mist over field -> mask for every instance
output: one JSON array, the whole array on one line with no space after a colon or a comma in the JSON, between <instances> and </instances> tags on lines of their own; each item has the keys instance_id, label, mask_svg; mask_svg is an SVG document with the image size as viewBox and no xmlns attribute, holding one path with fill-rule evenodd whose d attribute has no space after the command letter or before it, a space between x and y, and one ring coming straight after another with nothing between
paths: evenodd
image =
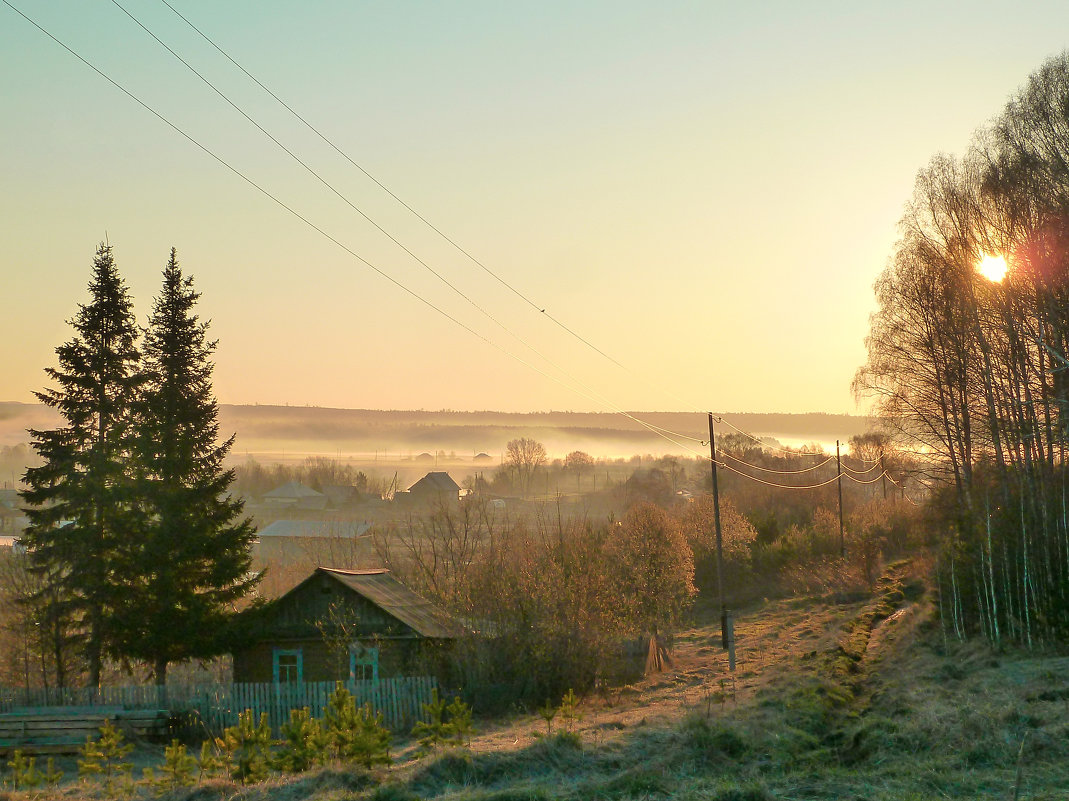
<instances>
[{"instance_id":1,"label":"mist over field","mask_svg":"<svg viewBox=\"0 0 1069 801\"><path fill-rule=\"evenodd\" d=\"M698 442L680 437L665 438L621 414L574 412L507 413L490 411L379 410L222 404L220 408L220 435L238 434L230 460L287 461L312 455L366 459L396 462L441 452L451 462L468 462L483 452L497 463L509 439L531 437L544 444L551 460L580 449L597 458L625 458L637 454L672 455L704 455L708 450ZM814 442L833 450L835 439L845 440L870 428L871 419L863 416L815 413L802 414L726 413L717 436L733 432L728 423L757 436L772 437L783 444L795 446ZM63 424L58 414L39 404L4 402L0 404L0 445L13 446L28 442L27 428L50 428ZM704 441L708 436L706 415L680 412L635 412L645 423Z\"/></svg>"}]
</instances>

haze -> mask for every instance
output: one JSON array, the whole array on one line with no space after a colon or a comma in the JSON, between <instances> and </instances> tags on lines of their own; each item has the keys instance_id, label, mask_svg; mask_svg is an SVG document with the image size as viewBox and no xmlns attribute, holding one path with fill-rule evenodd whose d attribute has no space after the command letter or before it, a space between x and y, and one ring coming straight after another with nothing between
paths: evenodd
<instances>
[{"instance_id":1,"label":"haze","mask_svg":"<svg viewBox=\"0 0 1069 801\"><path fill-rule=\"evenodd\" d=\"M853 412L850 379L863 358L873 280L887 258L915 173L936 150L962 152L971 134L1046 57L1067 47L1069 5L1053 2L947 4L526 2L318 4L180 2L174 6L379 180L532 302L520 298L446 243L275 104L161 3L129 4L130 11L354 203L473 301L455 294L285 155L112 4L11 2L201 143L350 249L456 320L450 320L382 277L234 175L51 41L7 6L0 6L0 260L5 290L0 326L0 400L31 401L85 291L93 249L107 237L144 320L171 245L203 294L200 310L220 342L214 379L219 401L361 408L575 410L647 409ZM553 324L559 320L626 369Z\"/></svg>"}]
</instances>

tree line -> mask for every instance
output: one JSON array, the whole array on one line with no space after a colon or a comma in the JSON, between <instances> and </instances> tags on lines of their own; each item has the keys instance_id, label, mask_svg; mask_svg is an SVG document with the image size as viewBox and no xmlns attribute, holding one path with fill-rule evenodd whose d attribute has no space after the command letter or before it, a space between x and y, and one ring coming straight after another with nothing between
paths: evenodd
<instances>
[{"instance_id":1,"label":"tree line","mask_svg":"<svg viewBox=\"0 0 1069 801\"><path fill-rule=\"evenodd\" d=\"M89 686L98 686L105 659L139 660L151 665L156 683L164 684L169 663L217 654L225 647L220 638L233 603L248 593L258 579L250 573L250 547L255 534L240 501L229 494L234 472L222 468L234 437L220 441L211 377L216 342L207 338L208 324L194 313L198 297L191 277L184 277L172 248L146 328L137 326L132 300L115 264L111 246L101 244L93 260L88 299L69 322L75 335L56 349L58 365L45 370L54 385L36 394L41 402L62 414L63 426L49 430L30 430L31 443L42 463L25 471L21 493L30 523L20 539L26 548L27 576L20 604L44 673L60 687L83 675Z\"/></svg>"},{"instance_id":2,"label":"tree line","mask_svg":"<svg viewBox=\"0 0 1069 801\"><path fill-rule=\"evenodd\" d=\"M995 643L1010 641L1031 645L1065 638L1069 630L1069 489L1065 458L1069 419L1069 92L1069 53L1047 60L993 122L978 133L964 157L938 154L920 174L900 226L902 234L875 288L878 305L867 341L868 359L855 378L856 389L875 398L878 414L927 462L927 477L935 493L931 509L945 534L939 569L940 605L947 632L960 638L977 632Z\"/></svg>"}]
</instances>

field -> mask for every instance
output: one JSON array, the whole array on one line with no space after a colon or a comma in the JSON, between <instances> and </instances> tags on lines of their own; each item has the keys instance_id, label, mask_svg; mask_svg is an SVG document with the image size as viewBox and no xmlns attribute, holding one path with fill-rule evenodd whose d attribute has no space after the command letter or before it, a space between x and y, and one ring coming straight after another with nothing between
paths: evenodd
<instances>
[{"instance_id":1,"label":"field","mask_svg":"<svg viewBox=\"0 0 1069 801\"><path fill-rule=\"evenodd\" d=\"M908 562L891 566L872 595L862 598L803 598L766 602L738 613L738 670L731 678L719 642L718 613L707 603L699 604L692 627L676 636L672 667L637 684L590 695L580 705L581 718L571 735L560 736L560 720L549 737L542 717L518 711L507 720L480 721L469 748L418 757L413 743L397 743L394 766L376 770L323 768L295 778L276 777L248 789L218 779L174 796L185 800L240 799L267 801L436 798L445 801L504 801L514 799L716 799L726 801L840 798L873 801L908 799L1064 799L1069 785L1069 659L1042 652L996 654L978 644L945 644L934 616L934 603L920 568ZM69 799L97 797L97 790L71 782L53 793ZM153 755L141 752L142 765Z\"/></svg>"},{"instance_id":2,"label":"field","mask_svg":"<svg viewBox=\"0 0 1069 801\"><path fill-rule=\"evenodd\" d=\"M690 451L656 435L622 414L565 412L518 413L437 411L400 411L306 407L220 405L220 432L238 434L231 457L243 461L250 456L262 462L276 462L316 455L392 465L408 461L423 453L442 453L454 464L470 463L477 453L487 453L496 465L509 440L528 436L545 444L551 460L578 449L600 458L620 458L642 453L692 455ZM834 441L867 431L871 418L841 414L765 414L741 413L728 416L731 423L757 435L775 437L790 445L816 441L834 449ZM26 427L45 428L60 424L54 412L38 404L0 402L0 445L11 446L27 442ZM707 417L702 413L644 412L640 416L648 423L702 439L707 438Z\"/></svg>"}]
</instances>

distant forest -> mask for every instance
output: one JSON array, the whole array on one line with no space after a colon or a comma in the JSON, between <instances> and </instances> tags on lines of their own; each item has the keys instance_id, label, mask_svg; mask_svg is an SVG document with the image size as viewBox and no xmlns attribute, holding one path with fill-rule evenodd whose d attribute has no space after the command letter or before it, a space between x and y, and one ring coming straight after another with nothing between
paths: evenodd
<instances>
[{"instance_id":1,"label":"distant forest","mask_svg":"<svg viewBox=\"0 0 1069 801\"><path fill-rule=\"evenodd\" d=\"M688 451L620 414L559 411L526 413L409 410L405 411L221 404L220 409L220 431L238 433L232 457L242 457L246 452L259 454L286 451L292 453L358 453L387 452L393 456L440 450L466 456L484 452L496 457L510 439L526 436L544 443L551 456L561 456L579 448L599 457L628 456L638 453L684 454ZM723 413L727 422L748 432L797 444L804 442L833 443L870 430L873 421L870 417L840 414ZM59 424L52 411L41 405L0 401L0 444L12 446L27 441L26 427L49 427ZM635 412L638 417L649 424L702 439L707 437L707 422L704 414L676 412ZM732 429L726 424L719 431L728 434Z\"/></svg>"}]
</instances>

